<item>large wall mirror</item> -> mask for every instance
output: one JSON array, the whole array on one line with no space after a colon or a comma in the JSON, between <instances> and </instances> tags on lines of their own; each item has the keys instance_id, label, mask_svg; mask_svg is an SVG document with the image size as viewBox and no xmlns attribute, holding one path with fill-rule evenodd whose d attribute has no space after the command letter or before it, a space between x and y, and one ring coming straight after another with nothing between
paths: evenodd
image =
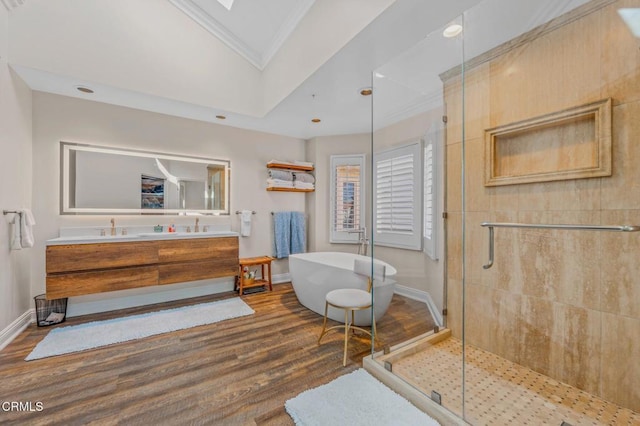
<instances>
[{"instance_id":1,"label":"large wall mirror","mask_svg":"<svg viewBox=\"0 0 640 426\"><path fill-rule=\"evenodd\" d=\"M192 157L61 142L61 214L212 214L216 215L229 214L229 182L230 162L226 160Z\"/></svg>"}]
</instances>

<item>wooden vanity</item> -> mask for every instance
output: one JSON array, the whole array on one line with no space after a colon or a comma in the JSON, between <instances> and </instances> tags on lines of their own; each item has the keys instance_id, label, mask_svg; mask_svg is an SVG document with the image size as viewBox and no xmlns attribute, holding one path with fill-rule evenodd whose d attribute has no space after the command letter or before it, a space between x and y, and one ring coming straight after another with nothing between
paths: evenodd
<instances>
[{"instance_id":1,"label":"wooden vanity","mask_svg":"<svg viewBox=\"0 0 640 426\"><path fill-rule=\"evenodd\" d=\"M142 287L169 284L236 275L239 262L238 236L226 237L170 239L143 241L138 240L117 242L48 245L46 251L46 299L54 299Z\"/></svg>"}]
</instances>

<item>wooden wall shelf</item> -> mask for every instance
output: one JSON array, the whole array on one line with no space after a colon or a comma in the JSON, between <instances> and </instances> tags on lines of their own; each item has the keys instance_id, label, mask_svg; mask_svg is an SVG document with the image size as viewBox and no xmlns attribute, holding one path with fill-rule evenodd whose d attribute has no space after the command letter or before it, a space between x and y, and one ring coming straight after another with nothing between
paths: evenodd
<instances>
[{"instance_id":1,"label":"wooden wall shelf","mask_svg":"<svg viewBox=\"0 0 640 426\"><path fill-rule=\"evenodd\" d=\"M267 191L286 192L314 192L314 189L305 189L295 188L275 187L266 187Z\"/></svg>"},{"instance_id":2,"label":"wooden wall shelf","mask_svg":"<svg viewBox=\"0 0 640 426\"><path fill-rule=\"evenodd\" d=\"M312 166L289 164L291 163L268 163L267 166L268 169L278 169L291 171L295 171L310 172L314 171L314 167ZM266 191L285 192L314 192L315 189L279 187L267 187Z\"/></svg>"},{"instance_id":3,"label":"wooden wall shelf","mask_svg":"<svg viewBox=\"0 0 640 426\"><path fill-rule=\"evenodd\" d=\"M315 167L311 166L295 165L290 164L276 163L268 163L266 168L273 168L290 170L295 171L313 171Z\"/></svg>"}]
</instances>

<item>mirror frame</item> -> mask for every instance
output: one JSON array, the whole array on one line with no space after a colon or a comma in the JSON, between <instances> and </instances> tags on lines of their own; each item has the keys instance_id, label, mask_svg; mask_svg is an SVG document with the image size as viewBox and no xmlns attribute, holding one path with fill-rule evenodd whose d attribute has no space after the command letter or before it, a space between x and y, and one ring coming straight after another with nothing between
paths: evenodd
<instances>
[{"instance_id":1,"label":"mirror frame","mask_svg":"<svg viewBox=\"0 0 640 426\"><path fill-rule=\"evenodd\" d=\"M92 214L97 215L103 214L116 215L189 215L195 214L206 215L230 215L230 173L231 169L230 160L225 160L147 151L101 146L88 144L60 141L60 215ZM147 209L109 208L83 208L70 205L70 175L69 171L71 151L85 151L101 153L125 155L136 157L152 158L200 163L208 165L219 165L225 168L226 189L224 197L225 201L225 210L191 209Z\"/></svg>"}]
</instances>

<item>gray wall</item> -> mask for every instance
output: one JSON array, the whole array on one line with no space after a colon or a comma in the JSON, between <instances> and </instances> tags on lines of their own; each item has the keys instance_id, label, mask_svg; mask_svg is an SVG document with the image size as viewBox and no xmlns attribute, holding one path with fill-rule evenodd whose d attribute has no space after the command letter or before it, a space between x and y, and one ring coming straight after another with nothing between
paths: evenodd
<instances>
[{"instance_id":1,"label":"gray wall","mask_svg":"<svg viewBox=\"0 0 640 426\"><path fill-rule=\"evenodd\" d=\"M8 41L8 12L4 7L0 7L0 185L0 208L12 210L31 206L32 177L32 139L31 90L10 69L7 63ZM30 250L9 251L10 233L9 221L13 220L13 214L0 217L0 348L5 338L20 330L9 327L31 307L30 274Z\"/></svg>"}]
</instances>

